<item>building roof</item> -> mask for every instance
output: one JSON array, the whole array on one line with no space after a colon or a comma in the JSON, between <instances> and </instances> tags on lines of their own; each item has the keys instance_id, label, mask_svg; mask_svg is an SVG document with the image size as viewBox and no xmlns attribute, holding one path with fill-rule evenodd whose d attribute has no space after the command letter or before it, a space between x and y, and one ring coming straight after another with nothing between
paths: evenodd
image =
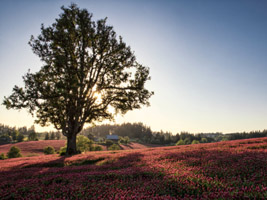
<instances>
[{"instance_id":1,"label":"building roof","mask_svg":"<svg viewBox=\"0 0 267 200\"><path fill-rule=\"evenodd\" d=\"M119 139L118 135L107 135L106 138L110 140L119 140Z\"/></svg>"}]
</instances>

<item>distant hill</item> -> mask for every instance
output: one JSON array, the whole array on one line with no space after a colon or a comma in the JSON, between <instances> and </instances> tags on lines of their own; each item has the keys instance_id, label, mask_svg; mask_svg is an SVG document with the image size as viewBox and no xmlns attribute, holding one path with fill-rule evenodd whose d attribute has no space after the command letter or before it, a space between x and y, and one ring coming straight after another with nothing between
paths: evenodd
<instances>
[{"instance_id":1,"label":"distant hill","mask_svg":"<svg viewBox=\"0 0 267 200\"><path fill-rule=\"evenodd\" d=\"M67 140L42 140L40 141L33 141L21 142L13 144L10 144L0 145L0 153L4 153L6 154L12 146L16 146L21 149L21 152L23 156L32 156L36 154L41 155L43 154L43 149L48 146L52 146L56 149L54 150L58 150L65 145L66 141Z\"/></svg>"},{"instance_id":2,"label":"distant hill","mask_svg":"<svg viewBox=\"0 0 267 200\"><path fill-rule=\"evenodd\" d=\"M0 153L2 153L6 154L12 146L16 146L21 149L21 152L23 156L34 156L43 155L43 149L48 146L53 146L57 152L57 150L58 150L66 144L66 140L43 140L39 141L33 141L23 142L12 144L8 144L0 145ZM160 145L149 145L151 144L145 145L137 143L131 143L127 145L120 145L120 146L122 150L137 149L142 149L152 147L156 147ZM107 150L107 147L102 145L99 145L104 149L102 150Z\"/></svg>"}]
</instances>

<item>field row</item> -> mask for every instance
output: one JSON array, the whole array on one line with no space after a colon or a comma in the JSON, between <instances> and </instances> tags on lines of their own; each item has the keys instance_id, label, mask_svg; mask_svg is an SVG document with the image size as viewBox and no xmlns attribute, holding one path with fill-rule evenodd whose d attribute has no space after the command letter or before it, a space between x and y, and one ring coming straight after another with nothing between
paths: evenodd
<instances>
[{"instance_id":1,"label":"field row","mask_svg":"<svg viewBox=\"0 0 267 200\"><path fill-rule=\"evenodd\" d=\"M25 158L17 158L0 161L0 199L93 199L267 199L267 138L242 140L226 142L169 147L150 148L138 150L91 152L70 157L60 157L53 155Z\"/></svg>"}]
</instances>

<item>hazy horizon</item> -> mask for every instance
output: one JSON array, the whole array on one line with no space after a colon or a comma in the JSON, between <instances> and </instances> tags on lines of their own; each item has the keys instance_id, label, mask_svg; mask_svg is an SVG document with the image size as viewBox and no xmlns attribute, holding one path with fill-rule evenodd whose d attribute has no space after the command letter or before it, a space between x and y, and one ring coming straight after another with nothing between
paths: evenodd
<instances>
[{"instance_id":1,"label":"hazy horizon","mask_svg":"<svg viewBox=\"0 0 267 200\"><path fill-rule=\"evenodd\" d=\"M62 11L59 7L63 5L67 7L72 2L92 13L94 21L108 17L107 21L131 48L135 53L138 62L150 68L151 80L146 87L156 93L150 100L151 106L128 112L124 117L118 116L115 123L141 122L150 127L155 131L169 131L175 134L182 131L187 131L193 133L221 132L226 133L259 130L267 129L267 36L267 2L262 0L257 1L239 0L214 1L210 0L200 1L190 1L186 0L174 1L169 0L163 1L146 0L128 1L117 0L87 1L80 0L64 1L43 1L39 0L19 1L2 0L0 10L0 72L2 76L0 80L0 101L3 102L3 97L11 94L14 85L23 86L22 77L29 69L34 72L39 70L42 64L39 59L32 51L28 43L31 35L36 36L40 34L40 29L42 22L46 27L52 24ZM16 127L26 126L30 127L33 123L32 117L24 111L8 110L1 104L0 109L0 123ZM51 129L35 126L38 131L43 131Z\"/></svg>"}]
</instances>

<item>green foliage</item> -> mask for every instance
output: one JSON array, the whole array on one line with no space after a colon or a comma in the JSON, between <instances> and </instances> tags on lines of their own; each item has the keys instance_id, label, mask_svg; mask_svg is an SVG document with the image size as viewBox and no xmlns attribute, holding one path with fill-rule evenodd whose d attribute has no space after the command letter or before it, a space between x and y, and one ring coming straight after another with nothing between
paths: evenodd
<instances>
[{"instance_id":1,"label":"green foliage","mask_svg":"<svg viewBox=\"0 0 267 200\"><path fill-rule=\"evenodd\" d=\"M191 144L198 144L201 143L197 140L193 140Z\"/></svg>"},{"instance_id":2,"label":"green foliage","mask_svg":"<svg viewBox=\"0 0 267 200\"><path fill-rule=\"evenodd\" d=\"M17 138L19 135L19 134L18 130L13 130L15 131L12 131L11 135L13 140L17 140Z\"/></svg>"},{"instance_id":3,"label":"green foliage","mask_svg":"<svg viewBox=\"0 0 267 200\"><path fill-rule=\"evenodd\" d=\"M92 14L85 9L79 9L77 5L72 4L67 8L62 6L62 12L54 24L48 27L41 26L41 34L36 37L32 36L29 43L34 53L38 55L43 63L41 69L35 73L28 72L23 78L25 87L14 86L12 94L8 97L4 97L4 104L7 109L20 109L25 108L32 114L36 114L36 118L35 122L43 126L52 124L68 138L72 138L78 134L82 129L85 123L91 123L114 118L114 113L120 113L125 114L128 110L138 109L142 106L149 106L149 98L154 94L145 88L145 84L150 79L149 72L149 68L138 63L134 54L130 47L123 42L122 37L118 37L112 26L108 25L105 19L101 19L96 22L92 20ZM75 144L69 143L70 147L68 147L68 154L76 154ZM101 101L96 100L96 93L101 93ZM113 107L116 112L110 112L108 107Z\"/></svg>"},{"instance_id":4,"label":"green foliage","mask_svg":"<svg viewBox=\"0 0 267 200\"><path fill-rule=\"evenodd\" d=\"M227 136L223 136L225 137L222 137L221 141L229 141L229 137Z\"/></svg>"},{"instance_id":5,"label":"green foliage","mask_svg":"<svg viewBox=\"0 0 267 200\"><path fill-rule=\"evenodd\" d=\"M50 136L51 141L52 140L55 140L56 138L56 136L54 132L52 132Z\"/></svg>"},{"instance_id":6,"label":"green foliage","mask_svg":"<svg viewBox=\"0 0 267 200\"><path fill-rule=\"evenodd\" d=\"M0 141L7 143L13 142L12 141L12 137L6 134L0 136Z\"/></svg>"},{"instance_id":7,"label":"green foliage","mask_svg":"<svg viewBox=\"0 0 267 200\"><path fill-rule=\"evenodd\" d=\"M45 140L49 140L50 136L49 138L49 133L46 133L45 138Z\"/></svg>"},{"instance_id":8,"label":"green foliage","mask_svg":"<svg viewBox=\"0 0 267 200\"><path fill-rule=\"evenodd\" d=\"M50 146L48 146L44 148L44 154L48 155L49 154L54 154L55 152L55 151L54 147Z\"/></svg>"},{"instance_id":9,"label":"green foliage","mask_svg":"<svg viewBox=\"0 0 267 200\"><path fill-rule=\"evenodd\" d=\"M93 141L89 139L86 136L80 135L76 138L77 151L81 153L81 152L92 151L101 151L104 149L100 146L93 146ZM67 147L68 146L65 146L60 148L59 153L61 156L66 155Z\"/></svg>"},{"instance_id":10,"label":"green foliage","mask_svg":"<svg viewBox=\"0 0 267 200\"><path fill-rule=\"evenodd\" d=\"M120 150L122 148L118 147L120 146L116 144L112 144L112 145L108 147L108 150Z\"/></svg>"},{"instance_id":11,"label":"green foliage","mask_svg":"<svg viewBox=\"0 0 267 200\"><path fill-rule=\"evenodd\" d=\"M6 159L6 157L4 153L1 153L0 156L0 160L2 160Z\"/></svg>"},{"instance_id":12,"label":"green foliage","mask_svg":"<svg viewBox=\"0 0 267 200\"><path fill-rule=\"evenodd\" d=\"M65 147L61 147L59 151L59 155L62 156L66 155L67 147L68 146L63 146Z\"/></svg>"},{"instance_id":13,"label":"green foliage","mask_svg":"<svg viewBox=\"0 0 267 200\"><path fill-rule=\"evenodd\" d=\"M17 137L17 141L19 142L22 142L24 139L24 135L20 133L19 134Z\"/></svg>"},{"instance_id":14,"label":"green foliage","mask_svg":"<svg viewBox=\"0 0 267 200\"><path fill-rule=\"evenodd\" d=\"M56 140L58 140L62 137L61 136L60 132L56 132L55 135Z\"/></svg>"},{"instance_id":15,"label":"green foliage","mask_svg":"<svg viewBox=\"0 0 267 200\"><path fill-rule=\"evenodd\" d=\"M21 153L19 152L21 151L18 147L14 146L12 146L7 154L7 157L10 158L15 158L22 157Z\"/></svg>"},{"instance_id":16,"label":"green foliage","mask_svg":"<svg viewBox=\"0 0 267 200\"><path fill-rule=\"evenodd\" d=\"M186 137L184 141L185 145L191 144L191 140L188 136L187 139Z\"/></svg>"},{"instance_id":17,"label":"green foliage","mask_svg":"<svg viewBox=\"0 0 267 200\"><path fill-rule=\"evenodd\" d=\"M95 138L95 137L92 133L88 133L87 136L90 140L94 140Z\"/></svg>"},{"instance_id":18,"label":"green foliage","mask_svg":"<svg viewBox=\"0 0 267 200\"><path fill-rule=\"evenodd\" d=\"M128 145L126 144L128 144L130 140L128 136L124 136L126 137L120 137L119 143L124 144Z\"/></svg>"},{"instance_id":19,"label":"green foliage","mask_svg":"<svg viewBox=\"0 0 267 200\"><path fill-rule=\"evenodd\" d=\"M97 145L96 147L95 145L93 151L102 151L103 149L101 146Z\"/></svg>"},{"instance_id":20,"label":"green foliage","mask_svg":"<svg viewBox=\"0 0 267 200\"><path fill-rule=\"evenodd\" d=\"M185 144L184 140L180 139L176 144L176 146L179 145L185 145Z\"/></svg>"},{"instance_id":21,"label":"green foliage","mask_svg":"<svg viewBox=\"0 0 267 200\"><path fill-rule=\"evenodd\" d=\"M207 138L201 138L201 143L207 143L208 142Z\"/></svg>"},{"instance_id":22,"label":"green foliage","mask_svg":"<svg viewBox=\"0 0 267 200\"><path fill-rule=\"evenodd\" d=\"M106 140L105 143L107 146L110 146L114 144L115 143L111 140Z\"/></svg>"},{"instance_id":23,"label":"green foliage","mask_svg":"<svg viewBox=\"0 0 267 200\"><path fill-rule=\"evenodd\" d=\"M90 151L90 150L92 147L93 141L92 141L86 137L82 135L78 135L80 136L77 136L76 142L77 148L78 151L83 152Z\"/></svg>"},{"instance_id":24,"label":"green foliage","mask_svg":"<svg viewBox=\"0 0 267 200\"><path fill-rule=\"evenodd\" d=\"M31 141L38 141L37 133L35 131L31 131L28 137L28 140Z\"/></svg>"}]
</instances>

